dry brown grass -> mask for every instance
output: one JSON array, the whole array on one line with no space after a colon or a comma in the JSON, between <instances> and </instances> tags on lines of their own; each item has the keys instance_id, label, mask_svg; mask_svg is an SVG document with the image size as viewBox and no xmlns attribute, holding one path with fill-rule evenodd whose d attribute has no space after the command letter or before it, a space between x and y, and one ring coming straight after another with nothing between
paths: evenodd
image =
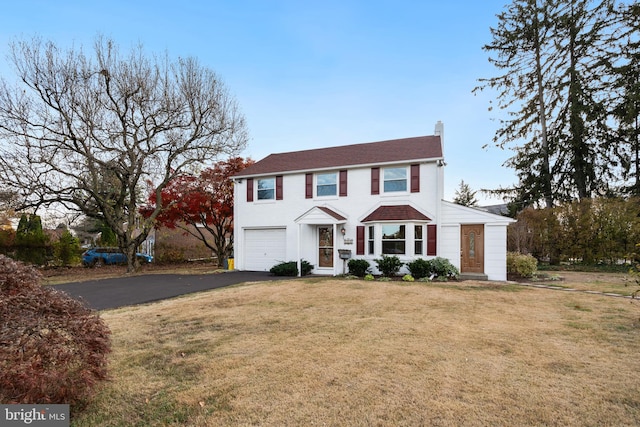
<instances>
[{"instance_id":1,"label":"dry brown grass","mask_svg":"<svg viewBox=\"0 0 640 427\"><path fill-rule=\"evenodd\" d=\"M511 426L518 425L640 425L640 307L625 299L521 287L517 285L466 282L446 284L433 284L312 279L254 284L228 288L153 304L102 313L113 332L112 380L74 425L191 425L195 426L298 425L362 426L475 425Z\"/></svg>"},{"instance_id":2,"label":"dry brown grass","mask_svg":"<svg viewBox=\"0 0 640 427\"><path fill-rule=\"evenodd\" d=\"M585 291L593 291L619 294L628 296L638 289L638 285L630 275L625 273L595 272L559 271L561 272L548 272L547 274L563 279L559 281L551 280L544 280L534 283L544 283L549 285Z\"/></svg>"}]
</instances>

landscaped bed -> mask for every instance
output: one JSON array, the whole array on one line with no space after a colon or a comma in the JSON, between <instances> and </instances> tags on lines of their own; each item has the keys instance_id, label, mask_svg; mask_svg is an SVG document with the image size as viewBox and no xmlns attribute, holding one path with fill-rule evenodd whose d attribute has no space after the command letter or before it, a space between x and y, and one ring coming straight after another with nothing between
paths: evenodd
<instances>
[{"instance_id":1,"label":"landscaped bed","mask_svg":"<svg viewBox=\"0 0 640 427\"><path fill-rule=\"evenodd\" d=\"M640 307L628 299L523 287L519 285L467 281L444 283L373 282L314 278L237 286L148 305L101 313L113 332L112 379L73 425L196 425L200 426L249 425L633 425L640 424Z\"/></svg>"}]
</instances>

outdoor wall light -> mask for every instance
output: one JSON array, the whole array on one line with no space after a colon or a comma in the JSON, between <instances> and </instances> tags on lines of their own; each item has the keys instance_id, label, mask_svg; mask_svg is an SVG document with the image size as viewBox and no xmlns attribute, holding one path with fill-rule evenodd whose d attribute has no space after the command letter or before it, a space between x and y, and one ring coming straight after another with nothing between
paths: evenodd
<instances>
[{"instance_id":1,"label":"outdoor wall light","mask_svg":"<svg viewBox=\"0 0 640 427\"><path fill-rule=\"evenodd\" d=\"M341 230L340 229L342 235L344 236L346 233L346 231L344 227L342 227Z\"/></svg>"}]
</instances>

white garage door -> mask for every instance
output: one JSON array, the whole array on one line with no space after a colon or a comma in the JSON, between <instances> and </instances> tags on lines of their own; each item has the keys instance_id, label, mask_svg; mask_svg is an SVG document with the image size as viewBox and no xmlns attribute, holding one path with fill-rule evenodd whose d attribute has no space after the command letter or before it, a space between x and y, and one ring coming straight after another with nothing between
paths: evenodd
<instances>
[{"instance_id":1,"label":"white garage door","mask_svg":"<svg viewBox=\"0 0 640 427\"><path fill-rule=\"evenodd\" d=\"M289 261L286 257L286 228L276 228L274 229L257 229L245 230L245 251L244 255L245 265L245 270L254 271L269 271L275 265L284 261Z\"/></svg>"}]
</instances>

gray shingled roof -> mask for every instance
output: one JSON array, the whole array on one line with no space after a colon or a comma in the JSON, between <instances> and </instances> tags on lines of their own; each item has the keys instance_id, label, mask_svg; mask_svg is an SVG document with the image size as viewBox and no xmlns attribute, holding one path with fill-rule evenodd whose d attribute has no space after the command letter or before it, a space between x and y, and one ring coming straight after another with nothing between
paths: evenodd
<instances>
[{"instance_id":1,"label":"gray shingled roof","mask_svg":"<svg viewBox=\"0 0 640 427\"><path fill-rule=\"evenodd\" d=\"M270 155L238 173L236 177L265 175L270 174L336 168L351 166L376 164L433 159L442 158L442 150L440 136L422 136L416 137L342 146L274 154Z\"/></svg>"}]
</instances>

